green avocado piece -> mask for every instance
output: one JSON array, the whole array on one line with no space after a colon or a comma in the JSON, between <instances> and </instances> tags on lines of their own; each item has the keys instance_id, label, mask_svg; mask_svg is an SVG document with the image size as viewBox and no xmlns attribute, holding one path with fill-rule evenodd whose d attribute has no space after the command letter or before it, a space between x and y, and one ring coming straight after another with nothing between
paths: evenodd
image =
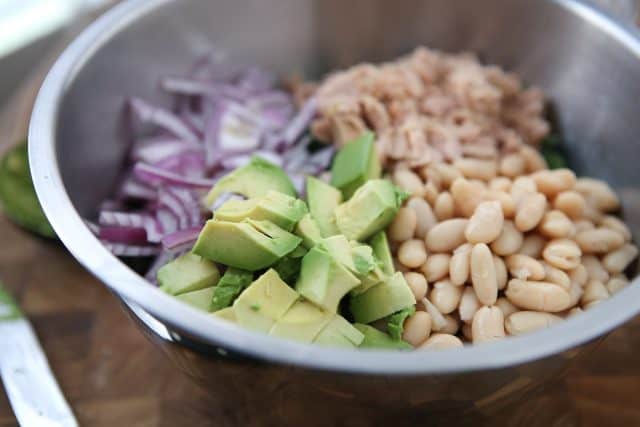
<instances>
[{"instance_id":1,"label":"green avocado piece","mask_svg":"<svg viewBox=\"0 0 640 427\"><path fill-rule=\"evenodd\" d=\"M350 198L357 189L370 179L376 179L380 177L381 173L381 166L375 148L375 136L372 132L367 131L354 140L344 145L336 155L332 166L331 185L341 190L345 199Z\"/></svg>"},{"instance_id":2,"label":"green avocado piece","mask_svg":"<svg viewBox=\"0 0 640 427\"><path fill-rule=\"evenodd\" d=\"M389 316L387 320L387 330L389 334L392 338L396 340L400 340L404 329L404 323L406 319L414 314L416 310L414 305L411 305Z\"/></svg>"},{"instance_id":3,"label":"green avocado piece","mask_svg":"<svg viewBox=\"0 0 640 427\"><path fill-rule=\"evenodd\" d=\"M211 313L212 316L218 317L227 320L236 324L237 320L235 315L235 311L233 307L227 307L225 308Z\"/></svg>"},{"instance_id":4,"label":"green avocado piece","mask_svg":"<svg viewBox=\"0 0 640 427\"><path fill-rule=\"evenodd\" d=\"M394 218L401 204L398 191L390 181L385 179L377 179L368 181L356 191L352 198L338 206L335 211L336 224L341 233L353 240L364 241L377 232L384 229Z\"/></svg>"},{"instance_id":5,"label":"green avocado piece","mask_svg":"<svg viewBox=\"0 0 640 427\"><path fill-rule=\"evenodd\" d=\"M210 287L215 286L220 277L219 271L214 263L191 253L187 253L170 262L159 269L157 275L157 279L161 289L166 292L173 295L178 295Z\"/></svg>"},{"instance_id":6,"label":"green avocado piece","mask_svg":"<svg viewBox=\"0 0 640 427\"><path fill-rule=\"evenodd\" d=\"M385 281L374 286L362 293L351 297L350 302L350 310L356 322L361 323L369 323L376 320L390 315L416 303L415 298L404 278L402 272L397 272Z\"/></svg>"},{"instance_id":7,"label":"green avocado piece","mask_svg":"<svg viewBox=\"0 0 640 427\"><path fill-rule=\"evenodd\" d=\"M386 275L379 266L376 265L372 271L363 276L359 276L361 284L355 288L349 293L354 296L360 294L388 279L389 275Z\"/></svg>"},{"instance_id":8,"label":"green avocado piece","mask_svg":"<svg viewBox=\"0 0 640 427\"><path fill-rule=\"evenodd\" d=\"M270 190L262 197L245 200L229 200L217 209L214 214L214 219L224 221L239 222L247 218L258 220L267 220L288 231L292 230L296 224L308 211L307 207L304 201L276 191Z\"/></svg>"},{"instance_id":9,"label":"green avocado piece","mask_svg":"<svg viewBox=\"0 0 640 427\"><path fill-rule=\"evenodd\" d=\"M22 142L7 152L0 163L0 203L5 214L14 222L28 230L45 237L55 239L56 235L44 214L36 195L29 169L27 147L26 142Z\"/></svg>"},{"instance_id":10,"label":"green avocado piece","mask_svg":"<svg viewBox=\"0 0 640 427\"><path fill-rule=\"evenodd\" d=\"M355 276L332 255L325 250L317 246L313 248L303 257L300 275L296 284L296 290L303 296L317 305L333 313L337 311L340 300L352 289L360 284L360 280Z\"/></svg>"},{"instance_id":11,"label":"green avocado piece","mask_svg":"<svg viewBox=\"0 0 640 427\"><path fill-rule=\"evenodd\" d=\"M323 310L306 301L297 301L289 309L275 324L271 329L269 334L276 337L292 339L308 343L311 343L332 318L334 314Z\"/></svg>"},{"instance_id":12,"label":"green avocado piece","mask_svg":"<svg viewBox=\"0 0 640 427\"><path fill-rule=\"evenodd\" d=\"M320 345L338 347L358 347L364 339L364 335L346 320L341 316L336 314L318 335L313 342Z\"/></svg>"},{"instance_id":13,"label":"green avocado piece","mask_svg":"<svg viewBox=\"0 0 640 427\"><path fill-rule=\"evenodd\" d=\"M229 267L220 279L214 289L210 307L210 311L217 311L225 308L231 306L233 302L242 291L250 285L253 280L253 274L252 272Z\"/></svg>"},{"instance_id":14,"label":"green avocado piece","mask_svg":"<svg viewBox=\"0 0 640 427\"><path fill-rule=\"evenodd\" d=\"M322 238L317 222L313 218L310 213L304 215L296 225L294 233L303 239L303 245L309 249L319 242Z\"/></svg>"},{"instance_id":15,"label":"green avocado piece","mask_svg":"<svg viewBox=\"0 0 640 427\"><path fill-rule=\"evenodd\" d=\"M214 287L210 287L202 289L185 293L175 296L180 300L194 307L209 313L214 292Z\"/></svg>"},{"instance_id":16,"label":"green avocado piece","mask_svg":"<svg viewBox=\"0 0 640 427\"><path fill-rule=\"evenodd\" d=\"M390 248L386 234L384 231L380 231L371 238L369 242L375 256L381 263L381 267L383 272L388 275L392 275L395 271L392 257Z\"/></svg>"},{"instance_id":17,"label":"green avocado piece","mask_svg":"<svg viewBox=\"0 0 640 427\"><path fill-rule=\"evenodd\" d=\"M314 177L308 176L306 183L307 201L311 215L316 222L320 231L321 237L328 237L339 233L336 223L335 210L342 201L342 195L340 191L333 187Z\"/></svg>"},{"instance_id":18,"label":"green avocado piece","mask_svg":"<svg viewBox=\"0 0 640 427\"><path fill-rule=\"evenodd\" d=\"M279 260L274 264L272 268L276 271L283 281L289 284L293 284L298 278L301 266L301 257L285 256Z\"/></svg>"},{"instance_id":19,"label":"green avocado piece","mask_svg":"<svg viewBox=\"0 0 640 427\"><path fill-rule=\"evenodd\" d=\"M250 271L258 270L269 266L295 249L300 243L302 239L282 229L269 221L259 221L247 219L237 223L225 221L211 220L207 221L194 246L193 252L207 259L229 266Z\"/></svg>"},{"instance_id":20,"label":"green avocado piece","mask_svg":"<svg viewBox=\"0 0 640 427\"><path fill-rule=\"evenodd\" d=\"M275 270L269 269L251 284L235 301L233 305L236 319L238 324L249 329L267 333L273 326L290 308L299 298L299 294L292 289L280 278Z\"/></svg>"},{"instance_id":21,"label":"green avocado piece","mask_svg":"<svg viewBox=\"0 0 640 427\"><path fill-rule=\"evenodd\" d=\"M222 193L229 192L240 194L250 198L259 197L265 195L270 189L294 197L298 195L288 175L279 167L257 156L253 156L251 160L248 164L237 169L222 178L215 184L206 197L205 202L210 207Z\"/></svg>"},{"instance_id":22,"label":"green avocado piece","mask_svg":"<svg viewBox=\"0 0 640 427\"><path fill-rule=\"evenodd\" d=\"M357 330L363 334L363 339L360 345L363 348L380 348L391 349L410 350L414 348L411 345L404 341L400 340L395 340L385 333L369 325L361 324L357 323L353 325Z\"/></svg>"},{"instance_id":23,"label":"green avocado piece","mask_svg":"<svg viewBox=\"0 0 640 427\"><path fill-rule=\"evenodd\" d=\"M352 254L352 247L347 239L344 235L338 234L322 239L318 244L319 248L332 255L334 259L350 270L352 273L356 274L356 269Z\"/></svg>"}]
</instances>

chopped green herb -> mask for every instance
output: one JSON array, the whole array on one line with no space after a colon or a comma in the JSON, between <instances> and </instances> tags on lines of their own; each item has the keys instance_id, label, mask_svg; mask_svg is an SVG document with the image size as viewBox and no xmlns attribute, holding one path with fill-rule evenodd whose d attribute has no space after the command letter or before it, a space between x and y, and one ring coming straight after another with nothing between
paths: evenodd
<instances>
[{"instance_id":1,"label":"chopped green herb","mask_svg":"<svg viewBox=\"0 0 640 427\"><path fill-rule=\"evenodd\" d=\"M400 340L404 329L404 323L407 318L415 313L415 306L411 306L403 309L389 316L387 326L387 330L389 334L392 338L396 340Z\"/></svg>"},{"instance_id":2,"label":"chopped green herb","mask_svg":"<svg viewBox=\"0 0 640 427\"><path fill-rule=\"evenodd\" d=\"M216 311L230 306L233 302L244 289L250 285L253 280L253 274L248 271L232 268L228 268L214 289L211 306L211 311Z\"/></svg>"},{"instance_id":3,"label":"chopped green herb","mask_svg":"<svg viewBox=\"0 0 640 427\"><path fill-rule=\"evenodd\" d=\"M301 266L302 258L296 258L288 256L279 260L273 267L276 271L282 280L288 284L294 284L297 279L299 275Z\"/></svg>"},{"instance_id":4,"label":"chopped green herb","mask_svg":"<svg viewBox=\"0 0 640 427\"><path fill-rule=\"evenodd\" d=\"M254 304L250 305L251 310L255 311L259 311L260 309L260 305L258 304Z\"/></svg>"}]
</instances>

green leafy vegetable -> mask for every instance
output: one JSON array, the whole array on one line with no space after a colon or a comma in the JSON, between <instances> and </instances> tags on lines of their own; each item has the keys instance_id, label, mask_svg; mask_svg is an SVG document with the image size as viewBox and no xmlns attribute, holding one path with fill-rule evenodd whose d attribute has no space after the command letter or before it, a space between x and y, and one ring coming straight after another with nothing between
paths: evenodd
<instances>
[{"instance_id":1,"label":"green leafy vegetable","mask_svg":"<svg viewBox=\"0 0 640 427\"><path fill-rule=\"evenodd\" d=\"M230 306L240 293L252 283L253 279L253 275L251 272L234 268L228 268L214 289L211 307L211 311L216 311Z\"/></svg>"},{"instance_id":2,"label":"green leafy vegetable","mask_svg":"<svg viewBox=\"0 0 640 427\"><path fill-rule=\"evenodd\" d=\"M563 140L557 135L550 135L542 140L540 150L547 164L550 169L566 168L567 166L566 155L563 146Z\"/></svg>"},{"instance_id":3,"label":"green leafy vegetable","mask_svg":"<svg viewBox=\"0 0 640 427\"><path fill-rule=\"evenodd\" d=\"M29 169L26 141L9 150L0 163L0 203L6 215L13 221L28 230L48 238L57 238L54 231L43 213L35 192Z\"/></svg>"},{"instance_id":4,"label":"green leafy vegetable","mask_svg":"<svg viewBox=\"0 0 640 427\"><path fill-rule=\"evenodd\" d=\"M415 306L409 306L393 314L388 317L387 330L389 334L392 338L396 340L400 340L404 329L404 323L407 318L415 313Z\"/></svg>"},{"instance_id":5,"label":"green leafy vegetable","mask_svg":"<svg viewBox=\"0 0 640 427\"><path fill-rule=\"evenodd\" d=\"M302 258L297 258L286 256L278 261L273 267L278 274L282 280L288 284L293 284L297 279L300 273L301 265Z\"/></svg>"}]
</instances>

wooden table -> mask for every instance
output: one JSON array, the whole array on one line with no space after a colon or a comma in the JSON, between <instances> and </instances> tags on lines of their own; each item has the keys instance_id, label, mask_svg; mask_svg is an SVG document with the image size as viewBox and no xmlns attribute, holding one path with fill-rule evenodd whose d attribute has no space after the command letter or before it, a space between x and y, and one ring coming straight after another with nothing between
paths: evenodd
<instances>
[{"instance_id":1,"label":"wooden table","mask_svg":"<svg viewBox=\"0 0 640 427\"><path fill-rule=\"evenodd\" d=\"M204 392L189 381L146 339L125 314L116 298L100 283L78 264L60 244L39 239L15 227L0 215L0 278L16 297L33 324L60 384L82 426L232 426L220 411L206 403ZM637 356L640 352L640 317L607 336L595 353L576 361L565 378L541 391L538 397L488 420L465 420L463 425L512 426L640 426L640 364ZM38 76L17 95L9 110L0 116L0 152L11 142L24 136L30 106L39 81ZM17 425L3 390L0 394L0 427Z\"/></svg>"}]
</instances>

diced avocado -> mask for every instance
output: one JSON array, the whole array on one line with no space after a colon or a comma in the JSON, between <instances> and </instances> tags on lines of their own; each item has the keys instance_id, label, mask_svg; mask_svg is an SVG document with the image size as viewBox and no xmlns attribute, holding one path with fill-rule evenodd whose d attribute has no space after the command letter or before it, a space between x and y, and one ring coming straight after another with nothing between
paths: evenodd
<instances>
[{"instance_id":1,"label":"diced avocado","mask_svg":"<svg viewBox=\"0 0 640 427\"><path fill-rule=\"evenodd\" d=\"M210 287L216 285L220 276L218 269L214 263L191 253L187 253L179 257L160 268L157 274L157 279L161 289L170 294L177 295Z\"/></svg>"},{"instance_id":2,"label":"diced avocado","mask_svg":"<svg viewBox=\"0 0 640 427\"><path fill-rule=\"evenodd\" d=\"M268 333L273 336L292 339L308 343L312 342L320 332L329 322L335 314L323 310L306 301L297 301L275 324Z\"/></svg>"},{"instance_id":3,"label":"diced avocado","mask_svg":"<svg viewBox=\"0 0 640 427\"><path fill-rule=\"evenodd\" d=\"M400 206L398 193L395 187L390 181L382 179L368 181L356 191L352 198L338 206L335 211L336 224L341 233L353 240L363 241L384 228L393 220Z\"/></svg>"},{"instance_id":4,"label":"diced avocado","mask_svg":"<svg viewBox=\"0 0 640 427\"><path fill-rule=\"evenodd\" d=\"M181 294L175 297L190 305L201 310L209 312L212 300L214 287L210 287L208 288L202 289Z\"/></svg>"},{"instance_id":5,"label":"diced avocado","mask_svg":"<svg viewBox=\"0 0 640 427\"><path fill-rule=\"evenodd\" d=\"M253 279L253 273L249 271L229 267L227 269L214 288L213 295L211 302L210 310L215 311L223 309L232 305L233 302L242 291L252 283Z\"/></svg>"},{"instance_id":6,"label":"diced avocado","mask_svg":"<svg viewBox=\"0 0 640 427\"><path fill-rule=\"evenodd\" d=\"M352 289L360 284L360 280L356 277L345 267L329 253L318 247L314 247L303 257L300 275L296 284L296 290L303 296L317 305L333 313L337 311L338 305L343 296Z\"/></svg>"},{"instance_id":7,"label":"diced avocado","mask_svg":"<svg viewBox=\"0 0 640 427\"><path fill-rule=\"evenodd\" d=\"M321 240L317 246L333 256L333 258L349 269L354 275L356 270L352 254L352 247L347 239L344 235L338 234Z\"/></svg>"},{"instance_id":8,"label":"diced avocado","mask_svg":"<svg viewBox=\"0 0 640 427\"><path fill-rule=\"evenodd\" d=\"M351 252L355 269L356 274L359 276L365 275L374 270L377 266L377 262L373 254L373 251L371 247L367 245L359 244L353 245L352 243L352 248ZM353 243L354 241L350 242Z\"/></svg>"},{"instance_id":9,"label":"diced avocado","mask_svg":"<svg viewBox=\"0 0 640 427\"><path fill-rule=\"evenodd\" d=\"M218 317L235 323L237 320L235 315L235 311L233 307L227 307L225 308L211 313L212 316Z\"/></svg>"},{"instance_id":10,"label":"diced avocado","mask_svg":"<svg viewBox=\"0 0 640 427\"><path fill-rule=\"evenodd\" d=\"M343 347L358 347L364 339L364 335L359 331L345 319L341 316L336 314L315 339L314 343L326 346Z\"/></svg>"},{"instance_id":11,"label":"diced avocado","mask_svg":"<svg viewBox=\"0 0 640 427\"><path fill-rule=\"evenodd\" d=\"M386 275L379 266L375 266L373 270L363 276L359 276L361 283L358 287L354 288L351 292L351 295L357 295L362 293L388 279L389 275Z\"/></svg>"},{"instance_id":12,"label":"diced avocado","mask_svg":"<svg viewBox=\"0 0 640 427\"><path fill-rule=\"evenodd\" d=\"M335 213L335 209L339 206L342 201L342 195L340 191L333 187L316 178L309 176L306 183L307 201L311 215L316 222L320 231L321 237L328 237L339 233L336 223Z\"/></svg>"},{"instance_id":13,"label":"diced avocado","mask_svg":"<svg viewBox=\"0 0 640 427\"><path fill-rule=\"evenodd\" d=\"M311 214L307 214L303 216L297 224L294 233L303 239L303 245L309 249L319 242L322 238L318 225L314 219Z\"/></svg>"},{"instance_id":14,"label":"diced avocado","mask_svg":"<svg viewBox=\"0 0 640 427\"><path fill-rule=\"evenodd\" d=\"M375 148L375 135L369 131L364 133L354 140L344 145L336 155L332 166L331 185L341 190L345 199L350 198L357 189L370 179L376 179L380 177L381 173L381 166Z\"/></svg>"},{"instance_id":15,"label":"diced avocado","mask_svg":"<svg viewBox=\"0 0 640 427\"><path fill-rule=\"evenodd\" d=\"M273 326L289 309L298 299L299 295L284 282L280 278L275 270L269 269L251 284L235 301L233 306L238 324L249 329L267 333Z\"/></svg>"},{"instance_id":16,"label":"diced avocado","mask_svg":"<svg viewBox=\"0 0 640 427\"><path fill-rule=\"evenodd\" d=\"M216 210L214 215L214 219L224 221L239 222L246 218L257 220L267 220L288 231L292 230L296 224L308 211L307 207L304 201L270 189L266 194L261 197L245 200L230 200L225 203Z\"/></svg>"},{"instance_id":17,"label":"diced avocado","mask_svg":"<svg viewBox=\"0 0 640 427\"><path fill-rule=\"evenodd\" d=\"M355 323L354 326L358 331L362 333L364 337L360 345L363 348L381 348L392 349L411 350L413 347L405 341L399 340L395 340L385 333L369 325Z\"/></svg>"},{"instance_id":18,"label":"diced avocado","mask_svg":"<svg viewBox=\"0 0 640 427\"><path fill-rule=\"evenodd\" d=\"M300 245L289 254L288 253L288 257L295 258L302 258L308 251L308 249L301 243Z\"/></svg>"},{"instance_id":19,"label":"diced avocado","mask_svg":"<svg viewBox=\"0 0 640 427\"><path fill-rule=\"evenodd\" d=\"M281 258L292 251L298 246L302 239L282 229L268 221L258 221L247 219L238 223L225 221L209 220L203 228L193 249L194 253L213 261L236 268L253 271L268 267Z\"/></svg>"},{"instance_id":20,"label":"diced avocado","mask_svg":"<svg viewBox=\"0 0 640 427\"><path fill-rule=\"evenodd\" d=\"M206 205L211 206L222 193L229 192L241 194L249 198L259 197L264 195L270 190L277 191L296 198L297 193L288 175L279 167L257 156L253 156L251 160L248 164L237 169L220 179L210 191L206 197Z\"/></svg>"},{"instance_id":21,"label":"diced avocado","mask_svg":"<svg viewBox=\"0 0 640 427\"><path fill-rule=\"evenodd\" d=\"M376 257L381 263L381 267L383 272L388 275L392 275L395 271L392 257L390 248L386 234L384 231L380 231L373 236L370 240L369 243L373 250L373 252Z\"/></svg>"},{"instance_id":22,"label":"diced avocado","mask_svg":"<svg viewBox=\"0 0 640 427\"><path fill-rule=\"evenodd\" d=\"M375 286L360 294L351 297L350 304L350 310L356 322L361 323L369 323L376 320L390 315L416 303L414 295L406 282L402 273L397 272L385 281Z\"/></svg>"}]
</instances>

